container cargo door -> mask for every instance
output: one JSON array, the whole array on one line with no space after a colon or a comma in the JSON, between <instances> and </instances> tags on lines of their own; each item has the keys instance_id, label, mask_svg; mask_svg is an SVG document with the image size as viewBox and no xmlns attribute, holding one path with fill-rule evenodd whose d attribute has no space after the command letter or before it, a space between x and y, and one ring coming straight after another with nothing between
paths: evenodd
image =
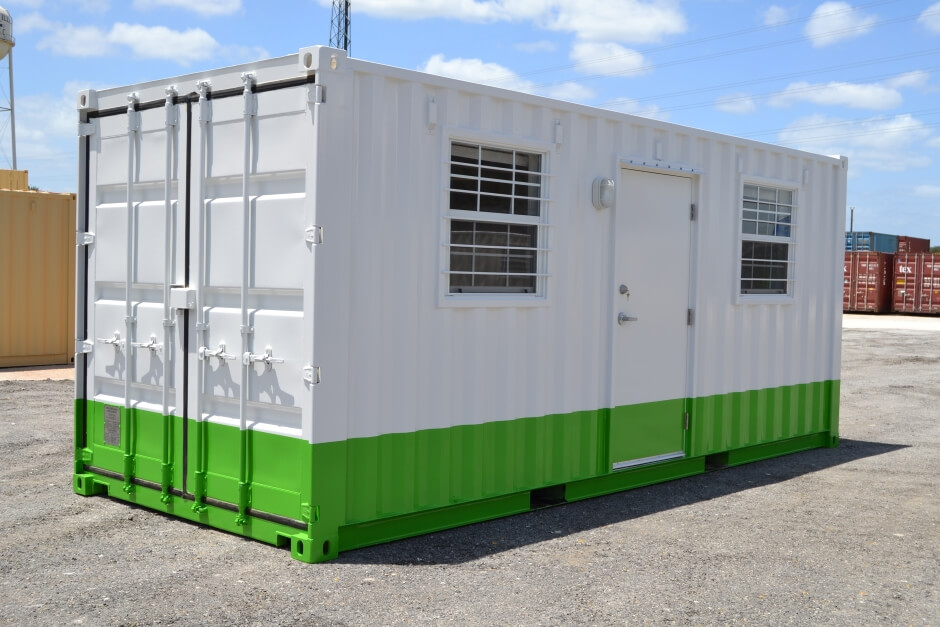
<instances>
[{"instance_id":1,"label":"container cargo door","mask_svg":"<svg viewBox=\"0 0 940 627\"><path fill-rule=\"evenodd\" d=\"M78 362L80 393L88 402L82 437L83 460L91 470L121 480L129 493L142 484L167 492L182 476L172 477L174 436L179 426L180 406L181 329L177 313L169 304L171 286L183 280L181 233L184 225L181 175L185 177L185 116L174 92L169 93L165 102L155 102L143 107L134 94L129 95L127 109L97 114L83 128L86 170L84 183L87 232L79 234L79 244L87 262L84 323L87 327Z\"/></svg>"},{"instance_id":2,"label":"container cargo door","mask_svg":"<svg viewBox=\"0 0 940 627\"><path fill-rule=\"evenodd\" d=\"M304 320L306 281L312 282L312 251L319 242L319 231L307 220L305 196L311 124L307 85L256 85L251 76L244 76L244 90L229 90L213 95L211 85L201 82L193 107L192 204L190 231L191 281L195 304L191 319L190 417L186 424L187 484L199 508L203 503L231 510L236 525L250 524L250 516L277 516L297 522L301 519L301 494L308 484L311 393L316 374L307 355L312 354L312 320Z\"/></svg>"},{"instance_id":3,"label":"container cargo door","mask_svg":"<svg viewBox=\"0 0 940 627\"><path fill-rule=\"evenodd\" d=\"M688 350L689 276L692 184L689 178L624 169L621 173L614 227L614 248L612 334L611 403L609 458L613 470L682 457L684 448L684 423Z\"/></svg>"}]
</instances>

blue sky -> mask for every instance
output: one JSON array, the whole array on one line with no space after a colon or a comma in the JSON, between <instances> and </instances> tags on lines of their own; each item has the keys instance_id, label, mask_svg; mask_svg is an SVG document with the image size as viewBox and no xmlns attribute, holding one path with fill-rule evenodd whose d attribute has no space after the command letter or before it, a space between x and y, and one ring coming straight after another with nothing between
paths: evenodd
<instances>
[{"instance_id":1,"label":"blue sky","mask_svg":"<svg viewBox=\"0 0 940 627\"><path fill-rule=\"evenodd\" d=\"M940 245L940 2L909 0L862 0L858 2L701 0L352 0L352 55L370 61L453 76L826 154L841 154L850 157L849 204L856 207L855 228L927 237ZM30 183L51 191L76 190L75 94L80 88L117 86L295 52L302 46L329 43L330 11L329 0L0 0L13 16L16 44L14 56L18 167L30 170ZM0 120L0 167L10 167L9 124ZM4 80L0 100L8 99Z\"/></svg>"}]
</instances>

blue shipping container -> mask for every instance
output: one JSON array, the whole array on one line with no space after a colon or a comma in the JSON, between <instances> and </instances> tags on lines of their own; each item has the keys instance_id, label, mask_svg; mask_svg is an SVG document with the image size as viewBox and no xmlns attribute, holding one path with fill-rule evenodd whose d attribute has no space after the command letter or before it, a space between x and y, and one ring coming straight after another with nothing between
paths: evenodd
<instances>
[{"instance_id":1,"label":"blue shipping container","mask_svg":"<svg viewBox=\"0 0 940 627\"><path fill-rule=\"evenodd\" d=\"M896 253L898 250L898 236L889 234L870 232L864 232L850 231L846 232L845 247L845 251L864 251L888 253Z\"/></svg>"}]
</instances>

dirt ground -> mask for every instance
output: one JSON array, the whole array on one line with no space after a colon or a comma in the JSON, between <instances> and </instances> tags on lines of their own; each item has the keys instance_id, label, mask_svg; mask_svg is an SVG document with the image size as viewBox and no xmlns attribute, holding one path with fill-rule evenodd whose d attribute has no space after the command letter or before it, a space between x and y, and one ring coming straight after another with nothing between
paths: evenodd
<instances>
[{"instance_id":1,"label":"dirt ground","mask_svg":"<svg viewBox=\"0 0 940 627\"><path fill-rule=\"evenodd\" d=\"M885 323L888 318L854 316L844 330L840 447L815 450L577 503L347 553L329 564L302 565L282 550L100 497L84 498L71 493L72 385L69 380L0 380L0 625L327 624L571 624L940 625L940 487L940 326Z\"/></svg>"}]
</instances>

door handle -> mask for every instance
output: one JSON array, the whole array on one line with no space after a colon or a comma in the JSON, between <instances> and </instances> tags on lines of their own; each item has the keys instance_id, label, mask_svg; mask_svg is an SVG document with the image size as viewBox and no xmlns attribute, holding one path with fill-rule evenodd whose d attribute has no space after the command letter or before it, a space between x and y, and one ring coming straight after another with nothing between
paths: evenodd
<instances>
[{"instance_id":1,"label":"door handle","mask_svg":"<svg viewBox=\"0 0 940 627\"><path fill-rule=\"evenodd\" d=\"M624 312L620 312L617 319L618 324L622 325L627 322L637 321L638 319L637 317L627 316Z\"/></svg>"}]
</instances>

